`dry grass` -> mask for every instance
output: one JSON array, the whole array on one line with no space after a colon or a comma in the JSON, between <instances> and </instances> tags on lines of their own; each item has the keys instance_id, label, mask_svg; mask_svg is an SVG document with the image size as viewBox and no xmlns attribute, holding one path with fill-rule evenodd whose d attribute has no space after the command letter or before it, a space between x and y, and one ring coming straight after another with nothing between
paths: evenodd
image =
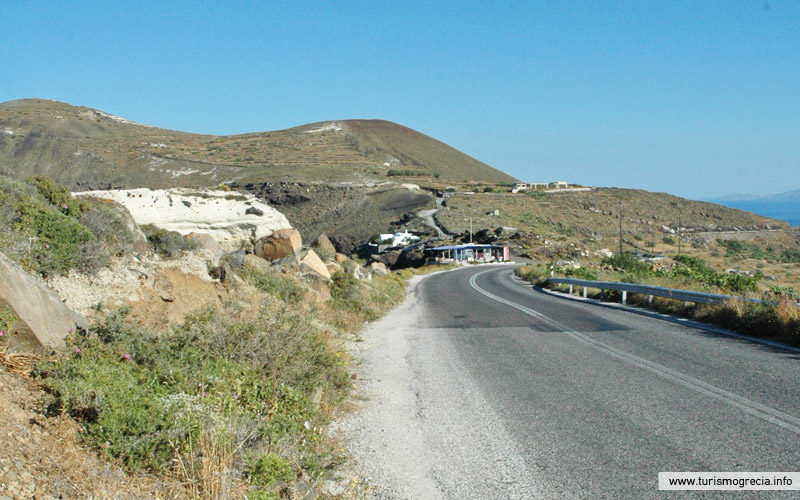
<instances>
[{"instance_id":1,"label":"dry grass","mask_svg":"<svg viewBox=\"0 0 800 500\"><path fill-rule=\"evenodd\" d=\"M52 361L52 358L30 353L21 352L17 353L13 352L4 352L0 351L0 364L6 368L10 372L25 378L30 378L33 369L37 363L47 359Z\"/></svg>"}]
</instances>

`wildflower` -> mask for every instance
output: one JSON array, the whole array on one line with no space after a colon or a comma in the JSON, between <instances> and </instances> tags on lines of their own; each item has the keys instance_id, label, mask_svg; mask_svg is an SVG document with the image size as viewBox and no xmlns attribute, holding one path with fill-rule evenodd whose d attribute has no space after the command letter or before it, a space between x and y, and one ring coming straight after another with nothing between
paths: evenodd
<instances>
[{"instance_id":1,"label":"wildflower","mask_svg":"<svg viewBox=\"0 0 800 500\"><path fill-rule=\"evenodd\" d=\"M1 328L0 330L0 337L2 337L6 334L5 333Z\"/></svg>"},{"instance_id":2,"label":"wildflower","mask_svg":"<svg viewBox=\"0 0 800 500\"><path fill-rule=\"evenodd\" d=\"M79 353L81 352L81 348L79 347L75 347L75 353Z\"/></svg>"},{"instance_id":3,"label":"wildflower","mask_svg":"<svg viewBox=\"0 0 800 500\"><path fill-rule=\"evenodd\" d=\"M308 430L312 429L311 428L311 424L310 421L306 420L304 423L304 427Z\"/></svg>"},{"instance_id":4,"label":"wildflower","mask_svg":"<svg viewBox=\"0 0 800 500\"><path fill-rule=\"evenodd\" d=\"M127 361L131 360L131 356L127 353L124 351L120 351L121 354L123 358Z\"/></svg>"},{"instance_id":5,"label":"wildflower","mask_svg":"<svg viewBox=\"0 0 800 500\"><path fill-rule=\"evenodd\" d=\"M234 393L233 395L234 399L238 400L239 398L239 397L238 393Z\"/></svg>"},{"instance_id":6,"label":"wildflower","mask_svg":"<svg viewBox=\"0 0 800 500\"><path fill-rule=\"evenodd\" d=\"M49 243L45 243L45 248L47 249L51 248L50 247Z\"/></svg>"},{"instance_id":7,"label":"wildflower","mask_svg":"<svg viewBox=\"0 0 800 500\"><path fill-rule=\"evenodd\" d=\"M71 334L73 332L73 328L69 328L67 331L68 334Z\"/></svg>"}]
</instances>

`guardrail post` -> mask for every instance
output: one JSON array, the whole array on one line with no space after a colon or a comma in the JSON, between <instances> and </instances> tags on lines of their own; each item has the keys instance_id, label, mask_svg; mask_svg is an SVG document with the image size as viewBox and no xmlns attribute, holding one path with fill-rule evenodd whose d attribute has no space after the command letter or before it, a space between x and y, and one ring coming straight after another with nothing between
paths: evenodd
<instances>
[{"instance_id":1,"label":"guardrail post","mask_svg":"<svg viewBox=\"0 0 800 500\"><path fill-rule=\"evenodd\" d=\"M600 300L601 302L605 300L605 289L601 289L601 293Z\"/></svg>"},{"instance_id":2,"label":"guardrail post","mask_svg":"<svg viewBox=\"0 0 800 500\"><path fill-rule=\"evenodd\" d=\"M648 298L648 304L652 304L654 295L649 295Z\"/></svg>"},{"instance_id":3,"label":"guardrail post","mask_svg":"<svg viewBox=\"0 0 800 500\"><path fill-rule=\"evenodd\" d=\"M587 298L587 287L584 286L583 289L583 298Z\"/></svg>"},{"instance_id":4,"label":"guardrail post","mask_svg":"<svg viewBox=\"0 0 800 500\"><path fill-rule=\"evenodd\" d=\"M627 291L622 290L622 297L621 302L622 304L626 304Z\"/></svg>"},{"instance_id":5,"label":"guardrail post","mask_svg":"<svg viewBox=\"0 0 800 500\"><path fill-rule=\"evenodd\" d=\"M573 286L571 283L569 286L569 294L571 295L573 292Z\"/></svg>"}]
</instances>

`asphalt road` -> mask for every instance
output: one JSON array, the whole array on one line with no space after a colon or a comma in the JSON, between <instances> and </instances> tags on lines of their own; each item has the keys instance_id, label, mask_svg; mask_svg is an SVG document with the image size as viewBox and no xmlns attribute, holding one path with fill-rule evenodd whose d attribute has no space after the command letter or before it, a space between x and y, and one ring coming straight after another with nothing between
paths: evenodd
<instances>
[{"instance_id":1,"label":"asphalt road","mask_svg":"<svg viewBox=\"0 0 800 500\"><path fill-rule=\"evenodd\" d=\"M549 296L513 280L511 266L491 266L437 274L414 284L409 300L403 306L367 330L361 356L365 405L345 426L355 451L376 486L376 498L728 498L732 492L659 492L656 485L659 471L800 471L800 355L648 317ZM798 492L735 492L737 498L798 498Z\"/></svg>"}]
</instances>

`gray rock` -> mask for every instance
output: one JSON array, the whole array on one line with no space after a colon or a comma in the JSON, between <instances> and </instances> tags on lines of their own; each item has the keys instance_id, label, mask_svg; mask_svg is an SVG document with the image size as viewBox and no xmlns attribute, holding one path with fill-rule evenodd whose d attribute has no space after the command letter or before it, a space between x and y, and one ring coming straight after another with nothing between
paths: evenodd
<instances>
[{"instance_id":1,"label":"gray rock","mask_svg":"<svg viewBox=\"0 0 800 500\"><path fill-rule=\"evenodd\" d=\"M2 253L0 253L0 304L7 304L14 312L19 319L12 329L13 335L10 336L9 345L19 350L34 350L42 346L53 349L63 349L65 336L79 328L85 329L89 326L85 318L66 307L55 292L40 283Z\"/></svg>"},{"instance_id":2,"label":"gray rock","mask_svg":"<svg viewBox=\"0 0 800 500\"><path fill-rule=\"evenodd\" d=\"M225 262L232 268L240 268L243 264L243 260L246 253L244 250L236 250L238 251L231 252L224 254L220 260Z\"/></svg>"},{"instance_id":3,"label":"gray rock","mask_svg":"<svg viewBox=\"0 0 800 500\"><path fill-rule=\"evenodd\" d=\"M250 215L263 216L264 212L261 210L255 207L249 207L245 212L246 215Z\"/></svg>"}]
</instances>

